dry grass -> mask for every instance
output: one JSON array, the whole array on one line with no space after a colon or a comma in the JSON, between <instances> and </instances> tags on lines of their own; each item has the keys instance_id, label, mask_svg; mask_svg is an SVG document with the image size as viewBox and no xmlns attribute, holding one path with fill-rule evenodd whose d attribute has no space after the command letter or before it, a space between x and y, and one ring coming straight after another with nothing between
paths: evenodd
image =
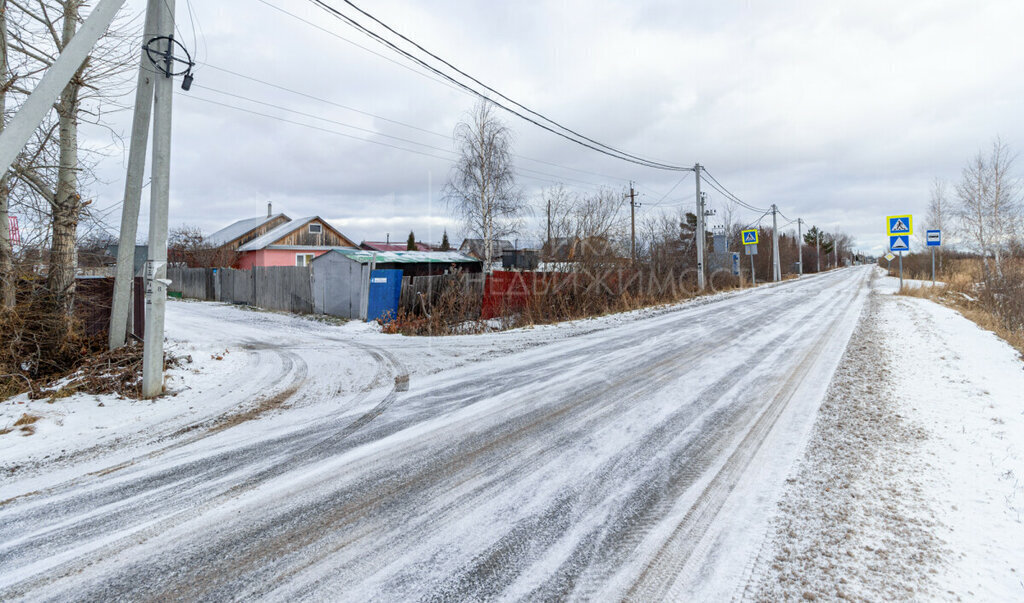
<instances>
[{"instance_id":1,"label":"dry grass","mask_svg":"<svg viewBox=\"0 0 1024 603\"><path fill-rule=\"evenodd\" d=\"M27 413L23 413L19 419L15 421L14 425L15 427L20 426L30 425L36 422L42 418L37 415L32 415Z\"/></svg>"},{"instance_id":2,"label":"dry grass","mask_svg":"<svg viewBox=\"0 0 1024 603\"><path fill-rule=\"evenodd\" d=\"M1005 262L1002 278L990 276L986 281L981 261L977 259L958 259L951 261L939 277L944 282L933 288L930 284L915 288L905 287L900 295L928 299L954 309L984 329L992 331L1024 355L1024 259L1012 258Z\"/></svg>"}]
</instances>

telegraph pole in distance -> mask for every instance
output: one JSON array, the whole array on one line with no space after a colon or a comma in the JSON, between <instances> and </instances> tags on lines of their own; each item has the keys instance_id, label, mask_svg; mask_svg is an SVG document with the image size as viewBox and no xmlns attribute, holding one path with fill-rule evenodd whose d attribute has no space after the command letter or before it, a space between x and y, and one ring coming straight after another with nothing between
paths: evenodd
<instances>
[{"instance_id":1,"label":"telegraph pole in distance","mask_svg":"<svg viewBox=\"0 0 1024 603\"><path fill-rule=\"evenodd\" d=\"M634 264L636 261L635 236L635 209L638 205L635 201L636 192L632 181L630 181L630 190L629 194L631 213L631 259Z\"/></svg>"},{"instance_id":2,"label":"telegraph pole in distance","mask_svg":"<svg viewBox=\"0 0 1024 603\"><path fill-rule=\"evenodd\" d=\"M695 163L694 170L696 185L696 208L697 226L695 239L697 252L697 281L699 290L704 292L705 286L704 261L705 241L704 210L703 200L701 196L701 171L702 167L699 163Z\"/></svg>"},{"instance_id":3,"label":"telegraph pole in distance","mask_svg":"<svg viewBox=\"0 0 1024 603\"><path fill-rule=\"evenodd\" d=\"M820 229L815 226L816 238L816 272L820 274Z\"/></svg>"},{"instance_id":4,"label":"telegraph pole in distance","mask_svg":"<svg viewBox=\"0 0 1024 603\"><path fill-rule=\"evenodd\" d=\"M149 399L161 394L163 385L163 348L166 296L166 275L171 136L173 84L173 45L175 0L161 0L157 30L167 51L164 66L166 73L158 73L155 77L153 133L153 151L148 258L146 268L146 310L144 339L142 396Z\"/></svg>"},{"instance_id":5,"label":"telegraph pole in distance","mask_svg":"<svg viewBox=\"0 0 1024 603\"><path fill-rule=\"evenodd\" d=\"M802 248L803 244L802 233L802 218L798 218L797 223L798 221L798 264L799 268L798 275L801 276L803 275Z\"/></svg>"},{"instance_id":6,"label":"telegraph pole in distance","mask_svg":"<svg viewBox=\"0 0 1024 603\"><path fill-rule=\"evenodd\" d=\"M772 236L773 254L773 281L777 282L781 280L781 273L779 253L778 231L777 222L777 208L776 204L772 204L773 230Z\"/></svg>"},{"instance_id":7,"label":"telegraph pole in distance","mask_svg":"<svg viewBox=\"0 0 1024 603\"><path fill-rule=\"evenodd\" d=\"M550 197L547 201L547 230L546 253L547 257L545 261L550 261L552 254L551 229L551 202Z\"/></svg>"}]
</instances>

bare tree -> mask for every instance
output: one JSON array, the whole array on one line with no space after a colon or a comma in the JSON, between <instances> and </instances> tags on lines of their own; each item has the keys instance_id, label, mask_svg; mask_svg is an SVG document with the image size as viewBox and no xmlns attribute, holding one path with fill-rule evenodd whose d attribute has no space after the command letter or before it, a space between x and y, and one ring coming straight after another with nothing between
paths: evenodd
<instances>
[{"instance_id":1,"label":"bare tree","mask_svg":"<svg viewBox=\"0 0 1024 603\"><path fill-rule=\"evenodd\" d=\"M47 133L37 155L48 160L20 166L14 173L49 205L51 246L47 286L58 308L70 311L74 288L77 228L87 202L82 200L82 175L88 171L83 160L79 138L79 126L82 121L102 125L104 109L120 95L130 63L130 51L120 41L117 31L120 24L115 24L80 67L54 103L56 118L42 129ZM11 38L8 48L26 59L28 76L11 88L24 96L31 92L32 75L49 68L77 32L84 0L25 0L11 3L18 11L18 24L8 30ZM55 152L50 142L56 145Z\"/></svg>"},{"instance_id":2,"label":"bare tree","mask_svg":"<svg viewBox=\"0 0 1024 603\"><path fill-rule=\"evenodd\" d=\"M989 258L994 261L996 275L1002 277L1002 256L1010 246L1020 224L1022 207L1020 181L1010 175L1016 157L1001 139L995 138L988 156L980 150L962 172L961 181L955 186L959 204L956 211L960 233L966 245L982 256L986 279L990 276Z\"/></svg>"},{"instance_id":3,"label":"bare tree","mask_svg":"<svg viewBox=\"0 0 1024 603\"><path fill-rule=\"evenodd\" d=\"M485 269L491 265L493 241L500 237L517 232L521 225L522 215L526 209L521 191L516 185L512 162L512 131L494 115L494 105L481 99L475 106L466 120L459 123L455 130L455 141L460 155L451 173L445 188L445 197L451 208L460 216L467 231L483 239Z\"/></svg>"},{"instance_id":4,"label":"bare tree","mask_svg":"<svg viewBox=\"0 0 1024 603\"><path fill-rule=\"evenodd\" d=\"M572 218L577 202L577 196L560 184L546 189L542 193L543 208L545 219L543 229L538 238L544 241L543 250L543 256L548 261L567 258L561 257L572 243L571 239L573 235Z\"/></svg>"},{"instance_id":5,"label":"bare tree","mask_svg":"<svg viewBox=\"0 0 1024 603\"><path fill-rule=\"evenodd\" d=\"M951 234L950 229L950 203L948 197L946 182L936 177L931 184L930 197L925 218L925 228L918 231L926 233L928 229L943 231L943 236L947 238L943 245L947 244ZM941 270L943 255L941 246L938 250L939 270Z\"/></svg>"},{"instance_id":6,"label":"bare tree","mask_svg":"<svg viewBox=\"0 0 1024 603\"><path fill-rule=\"evenodd\" d=\"M578 198L572 213L572 229L574 238L579 242L581 253L592 256L609 257L626 251L620 248L627 235L627 222L623 215L622 195L611 189L603 188L597 192Z\"/></svg>"},{"instance_id":7,"label":"bare tree","mask_svg":"<svg viewBox=\"0 0 1024 603\"><path fill-rule=\"evenodd\" d=\"M186 224L171 230L168 236L168 262L174 265L192 267L231 267L237 263L239 256L237 251L216 246L210 243L199 227Z\"/></svg>"}]
</instances>

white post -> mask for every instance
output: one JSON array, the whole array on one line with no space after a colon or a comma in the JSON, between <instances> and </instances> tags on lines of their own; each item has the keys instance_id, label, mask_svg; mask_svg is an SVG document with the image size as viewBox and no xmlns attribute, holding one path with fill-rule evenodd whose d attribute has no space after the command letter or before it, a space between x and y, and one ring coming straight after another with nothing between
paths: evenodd
<instances>
[{"instance_id":1,"label":"white post","mask_svg":"<svg viewBox=\"0 0 1024 603\"><path fill-rule=\"evenodd\" d=\"M149 399L162 393L163 379L163 355L164 321L166 298L166 273L172 108L174 78L168 75L156 74L155 79L153 137L153 156L150 204L150 220L146 274L146 323L144 341L142 395ZM159 36L172 36L174 29L174 0L160 0L160 5L157 32ZM174 65L165 63L164 67L170 72ZM173 48L167 40L168 52L173 52Z\"/></svg>"},{"instance_id":2,"label":"white post","mask_svg":"<svg viewBox=\"0 0 1024 603\"><path fill-rule=\"evenodd\" d=\"M127 171L123 201L117 260L117 266L112 303L108 344L111 351L125 344L127 326L134 276L134 255L143 182L149 129L152 115L153 93L156 73L143 48L140 53L140 61L130 143ZM148 0L142 42L144 48L147 41L156 36L160 0Z\"/></svg>"}]
</instances>

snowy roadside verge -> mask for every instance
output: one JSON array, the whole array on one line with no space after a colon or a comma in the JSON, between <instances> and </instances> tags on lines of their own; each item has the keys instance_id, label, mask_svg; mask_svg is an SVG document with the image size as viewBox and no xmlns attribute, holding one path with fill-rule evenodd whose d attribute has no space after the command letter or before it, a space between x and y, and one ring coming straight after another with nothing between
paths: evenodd
<instances>
[{"instance_id":1,"label":"snowy roadside verge","mask_svg":"<svg viewBox=\"0 0 1024 603\"><path fill-rule=\"evenodd\" d=\"M952 311L926 300L885 295L898 287L897 279L884 278L831 385L804 460L791 478L760 563L759 580L753 593L758 600L835 598L961 598L985 600L1019 600L1024 597L1024 498L1024 366L1011 346Z\"/></svg>"}]
</instances>

